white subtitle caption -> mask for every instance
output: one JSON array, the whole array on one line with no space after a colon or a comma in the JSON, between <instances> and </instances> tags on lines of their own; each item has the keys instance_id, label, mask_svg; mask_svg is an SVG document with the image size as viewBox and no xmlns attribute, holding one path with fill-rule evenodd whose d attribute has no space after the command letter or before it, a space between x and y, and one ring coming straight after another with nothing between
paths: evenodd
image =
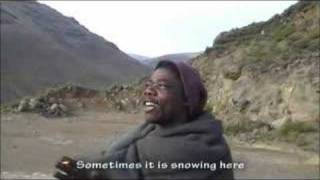
<instances>
[{"instance_id":1,"label":"white subtitle caption","mask_svg":"<svg viewBox=\"0 0 320 180\"><path fill-rule=\"evenodd\" d=\"M105 163L77 161L77 168L80 169L143 169L141 168L150 169L174 169L179 170L198 169L214 171L218 169L244 169L246 165L242 162L235 162L229 163L221 161L218 162L220 163L202 162L204 161L196 162L176 162L170 163L158 161L157 162L147 161L143 163L137 162L139 163L130 162L132 163L124 162L117 162L119 161L111 162L103 162Z\"/></svg>"}]
</instances>

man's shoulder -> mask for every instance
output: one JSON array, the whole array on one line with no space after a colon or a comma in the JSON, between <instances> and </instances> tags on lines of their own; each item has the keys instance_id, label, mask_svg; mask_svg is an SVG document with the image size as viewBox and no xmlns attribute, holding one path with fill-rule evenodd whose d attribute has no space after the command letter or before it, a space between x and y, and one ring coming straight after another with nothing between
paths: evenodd
<instances>
[{"instance_id":1,"label":"man's shoulder","mask_svg":"<svg viewBox=\"0 0 320 180\"><path fill-rule=\"evenodd\" d=\"M221 126L221 121L219 120L210 112L205 111L205 112L202 113L192 120L191 123L198 124L207 124L211 126Z\"/></svg>"},{"instance_id":2,"label":"man's shoulder","mask_svg":"<svg viewBox=\"0 0 320 180\"><path fill-rule=\"evenodd\" d=\"M203 112L193 119L196 120L216 120L215 115L214 117L213 113L206 111Z\"/></svg>"},{"instance_id":3,"label":"man's shoulder","mask_svg":"<svg viewBox=\"0 0 320 180\"><path fill-rule=\"evenodd\" d=\"M110 149L112 150L110 151L117 151L121 149L125 148L129 146L145 136L151 131L155 128L154 127L152 124L148 123L143 123L141 124L136 126L129 130L124 134L117 140L113 143Z\"/></svg>"}]
</instances>

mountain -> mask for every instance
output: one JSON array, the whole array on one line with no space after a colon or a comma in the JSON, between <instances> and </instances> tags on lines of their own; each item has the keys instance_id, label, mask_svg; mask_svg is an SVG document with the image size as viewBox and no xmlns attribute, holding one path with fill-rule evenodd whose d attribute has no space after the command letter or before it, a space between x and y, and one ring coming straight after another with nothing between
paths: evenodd
<instances>
[{"instance_id":1,"label":"mountain","mask_svg":"<svg viewBox=\"0 0 320 180\"><path fill-rule=\"evenodd\" d=\"M139 61L144 61L142 60L150 59L150 57L143 56L141 55L134 54L130 53L132 54L128 54L129 56Z\"/></svg>"},{"instance_id":2,"label":"mountain","mask_svg":"<svg viewBox=\"0 0 320 180\"><path fill-rule=\"evenodd\" d=\"M273 137L268 133L271 128L280 129L280 135L288 136L288 141L301 140L302 146L307 145L319 140L319 128L320 80L319 74L320 64L319 58L320 54L320 3L316 1L300 1L280 14L278 14L265 22L254 23L244 27L231 30L227 32L223 32L215 38L212 47L207 48L204 53L192 60L192 65L199 70L207 87L209 96L207 108L215 114L218 119L222 119L226 128L237 133L253 133L249 137ZM253 126L254 122L258 126ZM313 132L317 131L318 135Z\"/></svg>"},{"instance_id":3,"label":"mountain","mask_svg":"<svg viewBox=\"0 0 320 180\"><path fill-rule=\"evenodd\" d=\"M144 64L147 64L152 67L156 66L157 63L162 60L169 60L167 59L177 62L182 61L186 62L199 55L200 54L202 54L199 52L191 52L186 53L181 53L171 54L163 55L158 57L147 59L144 60Z\"/></svg>"},{"instance_id":4,"label":"mountain","mask_svg":"<svg viewBox=\"0 0 320 180\"><path fill-rule=\"evenodd\" d=\"M113 83L127 82L144 76L151 70L123 52L114 44L91 32L73 18L63 16L62 14L47 6L34 1L2 1L1 4L1 96L1 103L9 102L23 96L32 95L48 87L60 84L71 83L81 86L95 89L104 88Z\"/></svg>"},{"instance_id":5,"label":"mountain","mask_svg":"<svg viewBox=\"0 0 320 180\"><path fill-rule=\"evenodd\" d=\"M132 54L128 54L129 56L135 59L141 63L145 65L149 66L148 61L149 58L150 60L150 57L143 56L141 55L134 54L130 53Z\"/></svg>"}]
</instances>

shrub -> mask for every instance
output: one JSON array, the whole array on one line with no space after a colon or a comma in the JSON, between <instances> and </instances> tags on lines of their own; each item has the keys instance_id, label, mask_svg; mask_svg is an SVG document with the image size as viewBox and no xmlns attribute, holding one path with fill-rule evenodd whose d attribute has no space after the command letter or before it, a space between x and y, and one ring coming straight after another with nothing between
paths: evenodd
<instances>
[{"instance_id":1,"label":"shrub","mask_svg":"<svg viewBox=\"0 0 320 180\"><path fill-rule=\"evenodd\" d=\"M267 126L266 123L265 123L261 121L253 121L249 120L246 118L240 118L242 119L234 120L230 120L229 122L225 122L224 127L224 132L225 130L226 134L233 135L237 135L241 133L251 132L255 129L259 129L265 127L263 126Z\"/></svg>"},{"instance_id":2,"label":"shrub","mask_svg":"<svg viewBox=\"0 0 320 180\"><path fill-rule=\"evenodd\" d=\"M294 32L296 33L292 33L288 38L288 42L289 40L291 44L292 43L298 40L303 38L304 36L305 35L301 32Z\"/></svg>"},{"instance_id":3,"label":"shrub","mask_svg":"<svg viewBox=\"0 0 320 180\"><path fill-rule=\"evenodd\" d=\"M0 112L3 113L12 112L12 108L8 107L10 106L0 105Z\"/></svg>"},{"instance_id":4,"label":"shrub","mask_svg":"<svg viewBox=\"0 0 320 180\"><path fill-rule=\"evenodd\" d=\"M280 129L279 131L280 135L284 136L288 136L288 137L296 135L300 133L305 133L319 131L319 130L318 126L313 125L312 123L304 122L297 122L287 121Z\"/></svg>"},{"instance_id":5,"label":"shrub","mask_svg":"<svg viewBox=\"0 0 320 180\"><path fill-rule=\"evenodd\" d=\"M311 51L315 51L315 52L319 51L320 39L320 38L316 38L316 39L311 40L308 45L308 50Z\"/></svg>"},{"instance_id":6,"label":"shrub","mask_svg":"<svg viewBox=\"0 0 320 180\"><path fill-rule=\"evenodd\" d=\"M276 41L281 41L283 40L295 31L295 28L293 24L287 24L283 26L282 26L273 33L273 36Z\"/></svg>"},{"instance_id":7,"label":"shrub","mask_svg":"<svg viewBox=\"0 0 320 180\"><path fill-rule=\"evenodd\" d=\"M315 39L320 37L320 34L319 25L318 28L315 28L309 31L308 34L308 38L311 39Z\"/></svg>"},{"instance_id":8,"label":"shrub","mask_svg":"<svg viewBox=\"0 0 320 180\"><path fill-rule=\"evenodd\" d=\"M203 52L208 55L213 49L212 47L206 47L205 51Z\"/></svg>"},{"instance_id":9,"label":"shrub","mask_svg":"<svg viewBox=\"0 0 320 180\"><path fill-rule=\"evenodd\" d=\"M307 38L303 38L301 39L300 39L294 42L293 44L296 48L303 49L307 47L308 47L309 43L309 40Z\"/></svg>"}]
</instances>

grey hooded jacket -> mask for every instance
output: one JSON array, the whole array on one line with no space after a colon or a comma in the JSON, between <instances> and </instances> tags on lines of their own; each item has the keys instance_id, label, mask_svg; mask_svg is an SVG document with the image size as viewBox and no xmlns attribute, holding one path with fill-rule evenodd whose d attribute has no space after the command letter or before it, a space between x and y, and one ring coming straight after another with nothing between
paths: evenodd
<instances>
[{"instance_id":1,"label":"grey hooded jacket","mask_svg":"<svg viewBox=\"0 0 320 180\"><path fill-rule=\"evenodd\" d=\"M221 160L223 163L232 162L230 150L222 134L222 129L221 122L208 113L204 113L192 121L172 127L163 127L159 125L150 123L145 123L139 126L111 146L108 150L93 157L82 159L86 162L105 163L114 162L141 163L143 168L101 169L90 169L86 178L120 179L206 179L234 179L232 169L220 169L219 166ZM150 169L145 167L146 162L154 163L154 167ZM192 168L190 165L196 165Z\"/></svg>"}]
</instances>

